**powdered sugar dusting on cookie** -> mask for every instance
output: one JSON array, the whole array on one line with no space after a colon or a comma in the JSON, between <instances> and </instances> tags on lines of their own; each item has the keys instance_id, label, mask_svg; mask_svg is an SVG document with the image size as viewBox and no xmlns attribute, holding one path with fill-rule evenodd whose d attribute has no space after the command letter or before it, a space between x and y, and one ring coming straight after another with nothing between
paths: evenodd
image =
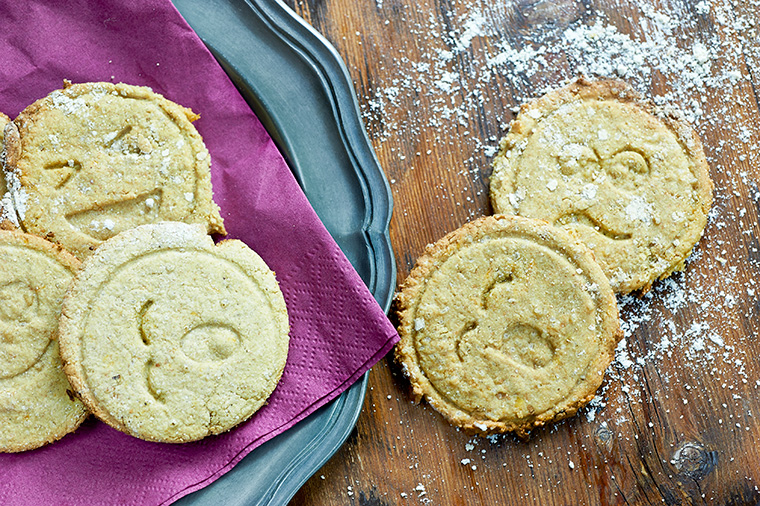
<instances>
[{"instance_id":1,"label":"powdered sugar dusting on cookie","mask_svg":"<svg viewBox=\"0 0 760 506\"><path fill-rule=\"evenodd\" d=\"M60 110L66 114L77 114L87 110L87 101L85 97L81 96L75 97L71 97L66 94L65 91L58 90L50 93L50 100L53 107Z\"/></svg>"},{"instance_id":2,"label":"powdered sugar dusting on cookie","mask_svg":"<svg viewBox=\"0 0 760 506\"><path fill-rule=\"evenodd\" d=\"M6 192L0 199L0 222L7 220L14 224L16 226L18 226L18 220L15 212L13 206L12 200L10 196L10 193Z\"/></svg>"},{"instance_id":3,"label":"powdered sugar dusting on cookie","mask_svg":"<svg viewBox=\"0 0 760 506\"><path fill-rule=\"evenodd\" d=\"M1 197L0 206L3 218L7 219L17 226L19 225L19 218L23 221L27 208L28 194L22 186L16 173L12 171L5 171L5 176L7 187L7 192Z\"/></svg>"},{"instance_id":4,"label":"powdered sugar dusting on cookie","mask_svg":"<svg viewBox=\"0 0 760 506\"><path fill-rule=\"evenodd\" d=\"M625 213L628 220L632 222L639 221L637 222L647 223L652 220L652 205L643 198L639 196L633 196L625 209Z\"/></svg>"}]
</instances>

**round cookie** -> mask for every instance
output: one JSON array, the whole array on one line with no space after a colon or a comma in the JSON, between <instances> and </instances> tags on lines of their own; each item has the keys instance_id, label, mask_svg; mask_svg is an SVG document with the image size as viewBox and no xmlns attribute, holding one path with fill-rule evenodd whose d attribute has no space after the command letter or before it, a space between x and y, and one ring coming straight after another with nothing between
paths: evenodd
<instances>
[{"instance_id":1,"label":"round cookie","mask_svg":"<svg viewBox=\"0 0 760 506\"><path fill-rule=\"evenodd\" d=\"M6 132L7 154L7 169L17 176L20 186L18 200L23 198L25 206L18 210L24 230L54 240L82 259L104 240L124 230L143 224L161 221L178 221L204 224L208 233L225 233L218 207L212 200L209 153L192 122L199 116L144 87L107 83L68 84L32 104L20 113Z\"/></svg>"},{"instance_id":2,"label":"round cookie","mask_svg":"<svg viewBox=\"0 0 760 506\"><path fill-rule=\"evenodd\" d=\"M41 238L16 231L0 230L0 307L0 414L0 452L17 452L34 449L56 440L76 429L88 414L82 403L73 398L70 385L63 371L56 338L61 307L65 292L79 264L78 260L57 246Z\"/></svg>"},{"instance_id":3,"label":"round cookie","mask_svg":"<svg viewBox=\"0 0 760 506\"><path fill-rule=\"evenodd\" d=\"M560 227L576 231L593 251L615 291L622 293L649 288L653 282L683 268L686 259L703 233L712 199L712 184L701 142L688 124L642 100L627 84L616 81L590 82L582 79L523 106L505 138L500 142L500 150L494 161L489 195L495 212L542 219Z\"/></svg>"},{"instance_id":4,"label":"round cookie","mask_svg":"<svg viewBox=\"0 0 760 506\"><path fill-rule=\"evenodd\" d=\"M260 257L243 243L232 239L215 245L202 226L169 222L139 226L104 242L83 264L64 300L60 329L60 346L65 370L76 393L97 417L119 430L145 440L176 443L192 441L226 431L247 419L263 405L279 381L287 358L289 325L284 299L273 274Z\"/></svg>"},{"instance_id":5,"label":"round cookie","mask_svg":"<svg viewBox=\"0 0 760 506\"><path fill-rule=\"evenodd\" d=\"M523 437L534 427L572 415L594 396L621 336L616 298L590 250L572 235L542 221L513 216L486 216L467 224L427 248L396 296L401 338L394 353L410 380L416 400L424 398L451 423L470 431L490 433L515 431Z\"/></svg>"}]
</instances>

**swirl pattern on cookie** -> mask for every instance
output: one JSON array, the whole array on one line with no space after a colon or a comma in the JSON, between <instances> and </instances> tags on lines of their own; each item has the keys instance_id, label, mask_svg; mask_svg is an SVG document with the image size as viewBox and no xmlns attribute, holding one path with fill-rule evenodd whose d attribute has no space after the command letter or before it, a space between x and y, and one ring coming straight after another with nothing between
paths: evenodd
<instances>
[{"instance_id":1,"label":"swirl pattern on cookie","mask_svg":"<svg viewBox=\"0 0 760 506\"><path fill-rule=\"evenodd\" d=\"M649 288L653 282L683 268L685 260L702 235L712 200L712 184L702 145L693 130L683 121L663 113L644 101L625 83L614 81L591 82L580 80L523 106L506 137L502 139L491 179L491 201L495 212L542 219L560 227L574 230L593 251L615 290L622 293Z\"/></svg>"},{"instance_id":2,"label":"swirl pattern on cookie","mask_svg":"<svg viewBox=\"0 0 760 506\"><path fill-rule=\"evenodd\" d=\"M188 442L225 431L247 419L264 404L281 377L287 357L289 326L285 303L274 276L260 257L240 241L224 241L215 245L202 226L168 222L137 227L105 241L83 265L65 299L61 324L61 355L74 389L96 416L119 430L143 439L162 442Z\"/></svg>"},{"instance_id":3,"label":"swirl pattern on cookie","mask_svg":"<svg viewBox=\"0 0 760 506\"><path fill-rule=\"evenodd\" d=\"M480 218L456 230L428 248L409 275L397 297L401 339L395 353L411 381L417 399L424 397L454 425L485 433L515 431L524 435L532 428L570 415L593 397L612 358L620 333L616 300L608 282L587 247L567 233L538 220L503 215Z\"/></svg>"},{"instance_id":4,"label":"swirl pattern on cookie","mask_svg":"<svg viewBox=\"0 0 760 506\"><path fill-rule=\"evenodd\" d=\"M209 153L192 122L199 117L191 111L144 87L107 83L84 83L69 85L28 106L14 121L7 133L7 167L17 176L21 188L28 195L21 222L26 231L49 238L63 245L81 259L85 257L104 240L126 229L159 221L178 221L204 224L209 233L225 233L218 207L212 200Z\"/></svg>"},{"instance_id":5,"label":"swirl pattern on cookie","mask_svg":"<svg viewBox=\"0 0 760 506\"><path fill-rule=\"evenodd\" d=\"M15 231L0 231L0 308L0 452L15 452L33 449L58 439L77 428L84 419L87 413L82 403L72 398L70 385L63 371L57 343L58 321L65 292L79 263L74 257L53 244L38 237Z\"/></svg>"}]
</instances>

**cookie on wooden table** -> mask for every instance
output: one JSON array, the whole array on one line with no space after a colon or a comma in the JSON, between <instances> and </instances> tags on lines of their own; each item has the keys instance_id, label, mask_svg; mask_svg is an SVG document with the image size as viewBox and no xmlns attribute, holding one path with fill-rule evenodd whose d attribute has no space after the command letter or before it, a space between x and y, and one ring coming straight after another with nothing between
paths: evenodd
<instances>
[{"instance_id":1,"label":"cookie on wooden table","mask_svg":"<svg viewBox=\"0 0 760 506\"><path fill-rule=\"evenodd\" d=\"M124 230L143 224L161 221L178 221L203 224L209 233L225 233L218 206L213 202L210 178L210 157L201 137L191 122L199 117L191 111L144 87L107 83L84 83L67 85L30 105L20 113L6 132L7 153L6 166L18 178L25 203L24 209L18 209L24 230L57 241L81 259L85 257L104 240Z\"/></svg>"},{"instance_id":2,"label":"cookie on wooden table","mask_svg":"<svg viewBox=\"0 0 760 506\"><path fill-rule=\"evenodd\" d=\"M230 429L245 420L264 405L280 379L287 358L289 326L285 303L274 275L259 256L240 241L230 240L215 245L203 226L168 222L141 226L122 233L104 242L83 264L64 301L60 327L60 346L65 370L76 393L97 417L119 430L145 440L176 443L192 441Z\"/></svg>"},{"instance_id":3,"label":"cookie on wooden table","mask_svg":"<svg viewBox=\"0 0 760 506\"><path fill-rule=\"evenodd\" d=\"M686 259L703 233L712 199L712 184L701 142L691 127L673 114L667 114L645 101L627 84L617 81L587 81L582 79L523 106L505 138L501 142L491 178L490 197L495 212L542 219L560 227L576 231L593 251L615 290L622 293L649 288L653 282L683 268Z\"/></svg>"},{"instance_id":4,"label":"cookie on wooden table","mask_svg":"<svg viewBox=\"0 0 760 506\"><path fill-rule=\"evenodd\" d=\"M616 299L608 282L589 249L572 235L543 221L499 215L480 218L459 228L426 249L396 296L401 339L394 352L410 380L417 400L424 398L451 423L470 431L489 433L513 431L525 436L532 428L572 415L594 396L621 336Z\"/></svg>"},{"instance_id":5,"label":"cookie on wooden table","mask_svg":"<svg viewBox=\"0 0 760 506\"><path fill-rule=\"evenodd\" d=\"M57 341L58 322L65 292L79 264L78 260L56 245L36 236L16 231L0 230L0 349L0 452L16 452L34 449L59 439L79 426L88 413L82 403L73 398L70 385L63 371Z\"/></svg>"}]
</instances>

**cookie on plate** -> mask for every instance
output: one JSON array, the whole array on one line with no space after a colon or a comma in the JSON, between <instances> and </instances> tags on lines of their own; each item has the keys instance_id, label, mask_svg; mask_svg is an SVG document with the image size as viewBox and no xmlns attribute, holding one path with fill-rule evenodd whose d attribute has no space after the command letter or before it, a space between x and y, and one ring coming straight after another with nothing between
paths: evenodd
<instances>
[{"instance_id":1,"label":"cookie on plate","mask_svg":"<svg viewBox=\"0 0 760 506\"><path fill-rule=\"evenodd\" d=\"M104 242L83 264L65 298L60 325L60 346L65 370L76 393L98 418L119 430L145 440L176 443L192 441L230 429L245 420L264 405L280 379L287 358L289 325L284 299L274 275L259 256L240 241L230 240L215 245L203 226L166 222L130 229Z\"/></svg>"},{"instance_id":2,"label":"cookie on plate","mask_svg":"<svg viewBox=\"0 0 760 506\"><path fill-rule=\"evenodd\" d=\"M424 398L452 424L482 434L512 431L524 436L533 428L572 415L594 396L621 336L616 299L607 280L589 249L571 234L541 221L512 216L499 215L480 218L459 228L425 250L396 296L400 338L394 354L410 380L416 400Z\"/></svg>"},{"instance_id":3,"label":"cookie on plate","mask_svg":"<svg viewBox=\"0 0 760 506\"><path fill-rule=\"evenodd\" d=\"M494 161L489 195L495 212L542 219L560 227L576 231L593 251L616 292L625 293L639 289L648 289L653 282L683 268L686 259L703 233L712 199L712 184L702 145L692 128L674 114L667 114L645 101L627 84L617 81L589 81L581 79L523 106L505 138L500 142L500 150Z\"/></svg>"},{"instance_id":4,"label":"cookie on plate","mask_svg":"<svg viewBox=\"0 0 760 506\"><path fill-rule=\"evenodd\" d=\"M144 87L107 83L68 84L30 105L20 113L6 132L7 153L6 168L18 178L20 187L16 201L24 200L25 206L17 208L24 230L58 242L82 260L104 240L124 230L143 224L161 221L178 221L203 224L209 233L225 233L218 206L212 200L209 153L192 122L199 117L191 111Z\"/></svg>"},{"instance_id":5,"label":"cookie on plate","mask_svg":"<svg viewBox=\"0 0 760 506\"><path fill-rule=\"evenodd\" d=\"M34 449L59 439L79 426L88 413L82 403L73 398L70 385L63 371L57 341L58 321L65 292L79 264L78 260L54 244L35 236L16 231L0 230L0 347L0 452L16 452Z\"/></svg>"}]
</instances>

